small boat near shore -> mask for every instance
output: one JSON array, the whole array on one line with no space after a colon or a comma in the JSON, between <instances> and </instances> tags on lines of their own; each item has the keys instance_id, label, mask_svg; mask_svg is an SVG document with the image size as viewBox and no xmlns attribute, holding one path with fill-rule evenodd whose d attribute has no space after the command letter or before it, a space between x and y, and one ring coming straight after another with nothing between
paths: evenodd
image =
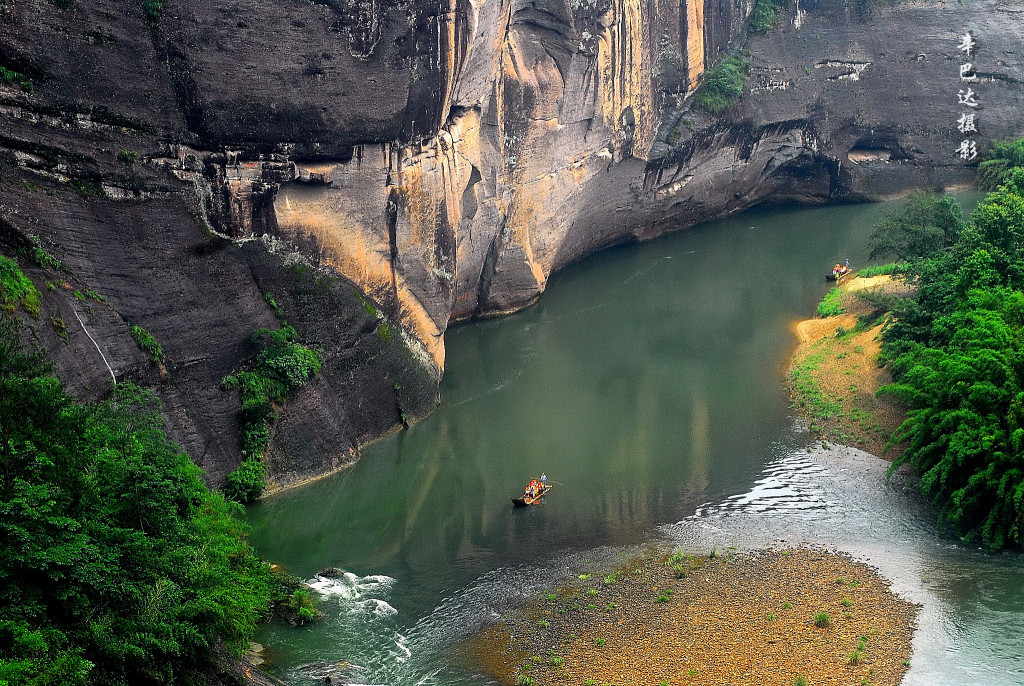
<instances>
[{"instance_id":1,"label":"small boat near shore","mask_svg":"<svg viewBox=\"0 0 1024 686\"><path fill-rule=\"evenodd\" d=\"M852 270L847 266L843 265L838 270L834 269L825 275L825 281L839 281L851 273Z\"/></svg>"},{"instance_id":2,"label":"small boat near shore","mask_svg":"<svg viewBox=\"0 0 1024 686\"><path fill-rule=\"evenodd\" d=\"M511 498L513 507L523 507L537 504L543 497L553 486L549 484L546 484L541 486L540 490L533 496L528 496L524 494L523 496Z\"/></svg>"}]
</instances>

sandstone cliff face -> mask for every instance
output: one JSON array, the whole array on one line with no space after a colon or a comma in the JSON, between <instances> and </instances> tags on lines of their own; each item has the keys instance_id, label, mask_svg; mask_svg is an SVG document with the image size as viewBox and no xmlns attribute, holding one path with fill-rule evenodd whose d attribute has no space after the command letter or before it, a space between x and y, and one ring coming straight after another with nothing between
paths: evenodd
<instances>
[{"instance_id":1,"label":"sandstone cliff face","mask_svg":"<svg viewBox=\"0 0 1024 686\"><path fill-rule=\"evenodd\" d=\"M142 2L77 2L62 10L49 1L24 2L0 4L0 65L29 77L36 86L29 93L14 85L0 84L0 250L11 256L37 244L63 263L63 269L41 269L21 255L19 260L44 297L40 319L26 318L25 337L43 346L72 390L84 398L104 397L113 377L155 387L163 401L171 432L216 485L240 462L239 397L218 387L221 378L243 367L255 351L248 338L255 328L280 326L263 295L272 294L304 341L325 352L324 372L290 401L277 425L268 467L272 481L284 485L317 476L353 461L357 445L430 411L436 400L436 379L348 279L316 269L290 246L260 239L236 244L212 233L204 220L204 200L212 197L217 179L204 177L205 166L228 158L205 151L203 159L170 153L201 139L190 129L154 30L147 24ZM130 337L130 324L149 330L164 349L163 365L152 363ZM229 207L261 207L256 198L227 197ZM117 157L122 150L137 152L139 161L129 164ZM84 295L92 290L106 302Z\"/></svg>"},{"instance_id":2,"label":"sandstone cliff face","mask_svg":"<svg viewBox=\"0 0 1024 686\"><path fill-rule=\"evenodd\" d=\"M450 320L510 311L526 305L542 291L582 201L580 190L618 161L645 156L655 138L661 101L668 93L683 94L695 84L706 60L701 1L662 4L649 0L574 0L535 2L484 1L453 4L435 16L418 7L408 7L406 14L381 16L380 36L393 34L399 26L409 31L402 39L368 46L348 27L348 50L329 50L336 71L323 75L324 88L349 89L341 102L375 102L380 130L401 131L397 142L358 144L338 154L335 142L319 140L316 129L282 157L246 165L224 165L213 174L228 200L214 208L215 224L238 236L270 229L356 281L389 309L421 343L439 369L443 366L443 334ZM337 76L352 65L392 64L398 46L404 46L407 74L387 80L387 87ZM216 139L253 143L254 127L244 123L215 132ZM221 120L223 108L215 102L197 104L200 120ZM168 35L178 37L193 29L164 23ZM240 219L222 205L235 205L240 197L246 218ZM362 129L362 141L380 139L379 129ZM279 164L284 159L290 168L282 179ZM281 144L283 132L263 143ZM406 92L405 104L393 98L396 92ZM352 126L379 126L368 119ZM219 57L203 53L189 61Z\"/></svg>"},{"instance_id":3,"label":"sandstone cliff face","mask_svg":"<svg viewBox=\"0 0 1024 686\"><path fill-rule=\"evenodd\" d=\"M985 93L983 141L1018 134L1022 128L1021 27L1014 6L996 0L964 6L907 3L881 9L865 1L806 0L790 9L770 34L746 39L745 24L752 2L574 0L521 3L489 0L455 6L431 19L439 37L425 49L441 51L434 59L417 53L410 63L420 90L409 88L410 103L420 97L430 82L434 116L423 130L425 109L396 108L376 84L352 85L357 94L377 93L402 141L361 144L333 156L325 143L308 140L277 160L218 170L214 176L240 188L226 194L254 218L227 218L219 224L242 235L268 230L307 249L372 293L420 341L438 368L443 368L443 332L450 321L507 312L528 304L544 290L549 274L571 261L618 241L649 238L768 200L810 202L874 199L915 187L939 187L970 182L971 170L957 156L958 36L971 29L983 47L977 61L985 66L976 89ZM753 75L742 103L719 122L686 110L684 100L707 65L743 42L750 51ZM380 44L359 59L386 61L392 45ZM409 21L413 35L423 22Z\"/></svg>"},{"instance_id":4,"label":"sandstone cliff face","mask_svg":"<svg viewBox=\"0 0 1024 686\"><path fill-rule=\"evenodd\" d=\"M271 292L303 336L329 353L323 377L288 405L273 443L272 474L284 484L322 473L350 459L357 444L429 409L444 362L444 332L451 321L512 311L536 299L555 270L604 246L652 237L766 201L823 202L877 198L911 188L967 183L973 171L957 156L958 36L971 29L978 41L979 143L1024 132L1024 14L1011 0L974 0L966 5L907 2L878 8L868 0L799 0L767 35L747 38L745 24L754 0L403 0L256 1L239 5L167 0L158 22L148 22L141 1L79 0L62 9L49 0L9 0L0 6L0 65L34 82L30 92L0 82L0 229L7 254L34 236L68 267L64 275L35 270L47 308L34 332L78 392L99 395L111 374L158 385L176 436L216 482L239 461L237 399L217 388L218 379L245 362L250 330L277 322L262 296ZM740 103L717 121L689 109L688 99L706 67L741 46L750 51L752 77ZM165 370L148 363L127 333L129 322L151 330L168 351ZM72 292L92 288L108 301L84 305ZM140 154L135 164L117 159L123 149ZM69 325L66 345L53 320ZM371 298L365 306L349 282Z\"/></svg>"}]
</instances>

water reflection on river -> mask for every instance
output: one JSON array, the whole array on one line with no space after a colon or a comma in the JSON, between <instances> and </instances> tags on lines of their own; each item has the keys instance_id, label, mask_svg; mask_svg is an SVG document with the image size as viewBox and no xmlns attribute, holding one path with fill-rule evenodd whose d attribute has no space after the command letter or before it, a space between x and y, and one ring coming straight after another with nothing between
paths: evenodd
<instances>
[{"instance_id":1,"label":"water reflection on river","mask_svg":"<svg viewBox=\"0 0 1024 686\"><path fill-rule=\"evenodd\" d=\"M1024 581L1019 558L983 556L937 536L927 516L900 492L882 487L877 469L857 474L803 452L807 436L795 431L779 376L793 344L790 323L810 311L826 289L822 274L837 260L864 263L866 235L884 206L758 211L641 246L629 246L598 255L557 275L538 305L513 317L461 325L450 332L442 406L427 420L369 448L355 468L251 508L255 544L264 555L306 579L328 565L344 569L349 575L321 582L329 618L318 628L269 628L262 637L282 676L294 683L314 682L309 663L347 660L360 667L353 679L373 684L453 684L482 682L452 663L446 648L523 595L562 576L615 559L620 550L663 535L689 546L760 545L782 539L830 544L872 559L903 593L926 606L909 683L1023 683L1024 640L1016 628L1024 610L1015 592ZM508 499L543 469L557 485L543 506L513 512Z\"/></svg>"}]
</instances>

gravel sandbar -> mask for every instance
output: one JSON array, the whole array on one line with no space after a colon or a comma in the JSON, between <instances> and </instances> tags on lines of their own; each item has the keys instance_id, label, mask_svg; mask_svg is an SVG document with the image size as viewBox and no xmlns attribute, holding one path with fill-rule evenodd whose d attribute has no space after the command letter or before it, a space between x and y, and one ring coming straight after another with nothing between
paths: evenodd
<instances>
[{"instance_id":1,"label":"gravel sandbar","mask_svg":"<svg viewBox=\"0 0 1024 686\"><path fill-rule=\"evenodd\" d=\"M810 548L708 557L656 554L633 560L616 572L605 575L585 575L530 602L476 637L467 647L472 659L504 684L532 685L639 686L715 684L896 686L909 666L912 634L918 607L895 596L885 581L870 567L841 554Z\"/></svg>"}]
</instances>

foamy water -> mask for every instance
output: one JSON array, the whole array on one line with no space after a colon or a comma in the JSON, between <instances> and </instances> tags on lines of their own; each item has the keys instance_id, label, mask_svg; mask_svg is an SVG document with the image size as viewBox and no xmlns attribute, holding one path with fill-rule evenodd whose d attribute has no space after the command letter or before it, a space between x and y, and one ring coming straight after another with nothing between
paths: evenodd
<instances>
[{"instance_id":1,"label":"foamy water","mask_svg":"<svg viewBox=\"0 0 1024 686\"><path fill-rule=\"evenodd\" d=\"M318 683L298 668L345 660L353 664L350 681L391 686L481 684L481 677L459 667L449 649L485 623L497 619L521 598L616 557L653 537L696 552L775 545L822 545L842 550L877 567L898 592L924 606L909 684L1021 684L1024 571L1020 556L988 556L935 532L934 516L914 497L884 479L885 465L852 451L805 451L806 435L795 430L779 374L795 343L789 324L804 317L827 291L820 272L841 256L862 264L872 225L889 210L883 205L753 212L656 242L606 252L558 273L537 305L506 319L473 322L448 329L441 406L425 420L369 447L354 468L251 507L252 539L262 555L306 579L327 566L352 574L314 582L324 590L326 619L316 627L266 627L259 637L282 676L297 684ZM512 510L508 499L542 471L559 484L542 506Z\"/></svg>"},{"instance_id":2,"label":"foamy water","mask_svg":"<svg viewBox=\"0 0 1024 686\"><path fill-rule=\"evenodd\" d=\"M944 684L1024 684L1024 638L1016 629L1020 608L1006 605L998 590L1008 583L1006 576L1022 577L1020 556L988 556L936 534L927 509L900 478L888 482L885 462L851 448L786 451L782 447L750 489L700 506L692 516L658 528L661 543L697 554L717 550L808 545L843 551L877 568L899 595L922 605L911 668L903 683L909 686ZM450 663L451 649L526 598L556 586L563 579L609 567L638 549L605 547L566 554L541 565L504 568L487 573L406 629L400 629L389 596L400 591L401 583L390 576L345 573L333 578L318 576L308 582L324 598L324 609L351 632L361 632L365 643L377 646L374 656L352 667L350 679L365 686L464 686L487 683L487 679ZM293 683L315 683L308 664L287 675ZM979 588L980 598L965 604L954 593L965 586Z\"/></svg>"}]
</instances>

